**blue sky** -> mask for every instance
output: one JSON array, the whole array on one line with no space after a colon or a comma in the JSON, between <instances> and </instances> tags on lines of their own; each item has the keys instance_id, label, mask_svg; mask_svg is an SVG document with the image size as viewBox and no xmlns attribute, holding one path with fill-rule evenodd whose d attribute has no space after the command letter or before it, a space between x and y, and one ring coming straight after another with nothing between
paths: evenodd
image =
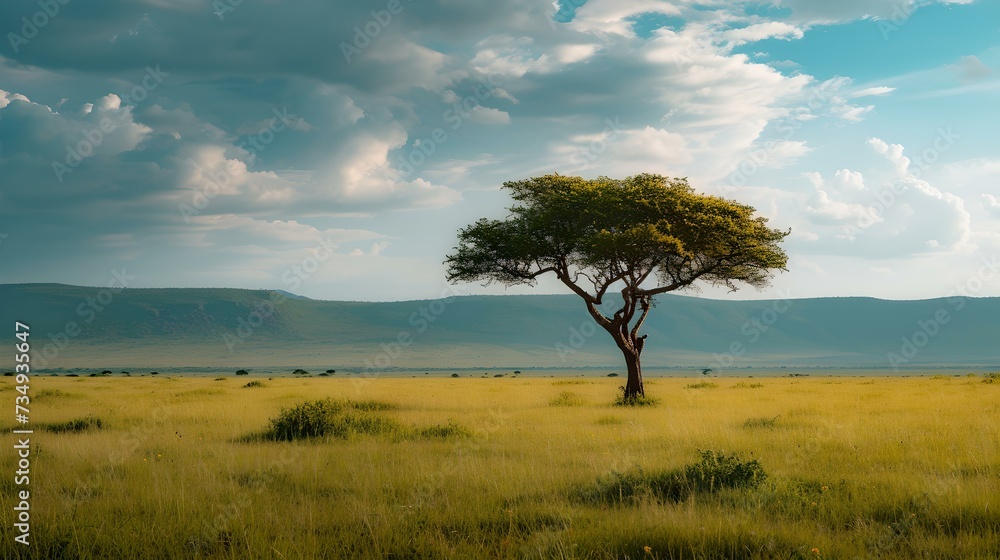
<instances>
[{"instance_id":1,"label":"blue sky","mask_svg":"<svg viewBox=\"0 0 1000 560\"><path fill-rule=\"evenodd\" d=\"M501 183L551 172L622 177L646 171L688 178L698 191L751 203L777 227L788 228L789 271L777 276L771 289L694 292L707 297L752 298L862 295L886 298L1000 295L1000 272L993 276L1000 245L1000 140L996 135L1000 94L1000 4L983 0L777 0L773 2L628 0L473 2L244 2L233 8L223 0L69 2L50 15L36 2L15 0L0 9L0 281L104 285L123 267L135 286L279 288L322 299L395 300L436 297L445 289L443 261L459 228L481 217L502 217L509 202ZM552 281L532 289L462 286L465 293L565 293Z\"/></svg>"}]
</instances>

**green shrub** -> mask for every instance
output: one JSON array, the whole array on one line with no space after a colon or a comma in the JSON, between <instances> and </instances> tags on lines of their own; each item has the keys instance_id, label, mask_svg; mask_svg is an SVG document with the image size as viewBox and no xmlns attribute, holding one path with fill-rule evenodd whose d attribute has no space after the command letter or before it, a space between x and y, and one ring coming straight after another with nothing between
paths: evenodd
<instances>
[{"instance_id":1,"label":"green shrub","mask_svg":"<svg viewBox=\"0 0 1000 560\"><path fill-rule=\"evenodd\" d=\"M41 426L44 430L55 433L63 433L67 432L76 433L92 430L99 430L103 428L103 422L98 418L89 416L87 417L73 420L61 423L44 424Z\"/></svg>"},{"instance_id":2,"label":"green shrub","mask_svg":"<svg viewBox=\"0 0 1000 560\"><path fill-rule=\"evenodd\" d=\"M227 379L224 377L218 377L213 380L217 381L224 381Z\"/></svg>"},{"instance_id":3,"label":"green shrub","mask_svg":"<svg viewBox=\"0 0 1000 560\"><path fill-rule=\"evenodd\" d=\"M263 388L267 386L263 383L264 382L258 380L254 380L254 381L249 382L242 387L245 388Z\"/></svg>"},{"instance_id":4,"label":"green shrub","mask_svg":"<svg viewBox=\"0 0 1000 560\"><path fill-rule=\"evenodd\" d=\"M456 378L460 377L458 373L452 373L451 376L452 378Z\"/></svg>"},{"instance_id":5,"label":"green shrub","mask_svg":"<svg viewBox=\"0 0 1000 560\"><path fill-rule=\"evenodd\" d=\"M295 369L292 373L295 375L307 375L310 373L309 372L303 369Z\"/></svg>"},{"instance_id":6,"label":"green shrub","mask_svg":"<svg viewBox=\"0 0 1000 560\"><path fill-rule=\"evenodd\" d=\"M608 475L601 477L593 484L577 491L576 497L584 503L608 505L626 505L647 502L678 502L686 500L696 493L712 493L726 488L747 489L755 488L766 480L767 476L757 460L744 461L735 456L709 450L700 452L702 458L699 462L690 464L679 470L656 472L646 472L639 466L627 472L614 471Z\"/></svg>"},{"instance_id":7,"label":"green shrub","mask_svg":"<svg viewBox=\"0 0 1000 560\"><path fill-rule=\"evenodd\" d=\"M335 370L333 369L329 369L325 371L325 373L330 374L334 374L335 372Z\"/></svg>"},{"instance_id":8,"label":"green shrub","mask_svg":"<svg viewBox=\"0 0 1000 560\"><path fill-rule=\"evenodd\" d=\"M610 373L606 376L609 377L618 377L618 373Z\"/></svg>"},{"instance_id":9,"label":"green shrub","mask_svg":"<svg viewBox=\"0 0 1000 560\"><path fill-rule=\"evenodd\" d=\"M1000 372L992 372L984 374L983 383L990 384L1000 383Z\"/></svg>"},{"instance_id":10,"label":"green shrub","mask_svg":"<svg viewBox=\"0 0 1000 560\"><path fill-rule=\"evenodd\" d=\"M731 387L735 388L762 388L765 386L761 383L747 383L740 381L742 382L738 382Z\"/></svg>"},{"instance_id":11,"label":"green shrub","mask_svg":"<svg viewBox=\"0 0 1000 560\"><path fill-rule=\"evenodd\" d=\"M336 401L329 398L300 404L292 408L282 410L280 414L270 422L270 428L266 434L269 439L289 441L330 436L345 439L360 435L405 435L405 431L397 421L374 412L392 409L394 405L373 401Z\"/></svg>"},{"instance_id":12,"label":"green shrub","mask_svg":"<svg viewBox=\"0 0 1000 560\"><path fill-rule=\"evenodd\" d=\"M249 375L248 371L244 369L239 369L241 370L238 370L234 373L238 376L245 375Z\"/></svg>"}]
</instances>

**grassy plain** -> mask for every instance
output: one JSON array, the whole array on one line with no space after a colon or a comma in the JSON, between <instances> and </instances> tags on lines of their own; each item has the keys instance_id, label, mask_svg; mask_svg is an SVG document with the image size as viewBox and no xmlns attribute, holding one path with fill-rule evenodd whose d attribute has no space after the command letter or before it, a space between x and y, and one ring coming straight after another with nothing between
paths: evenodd
<instances>
[{"instance_id":1,"label":"grassy plain","mask_svg":"<svg viewBox=\"0 0 1000 560\"><path fill-rule=\"evenodd\" d=\"M248 378L161 377L36 377L32 379L31 547L13 543L13 453L2 453L2 558L680 558L999 558L1000 549L1000 383L986 384L981 377L839 377L707 379L660 378L647 381L647 393L661 399L656 407L624 408L610 406L621 378L397 378L373 379L254 377L264 385L247 388ZM648 496L618 503L589 499L587 491L617 473L653 473L683 468L708 448L759 460L769 477L758 488L696 493L679 502ZM407 429L385 435L292 442L267 441L256 437L283 408L325 397L392 403L397 408L378 412ZM468 430L468 435L420 430L450 422ZM0 381L0 400L14 404L13 377Z\"/></svg>"}]
</instances>

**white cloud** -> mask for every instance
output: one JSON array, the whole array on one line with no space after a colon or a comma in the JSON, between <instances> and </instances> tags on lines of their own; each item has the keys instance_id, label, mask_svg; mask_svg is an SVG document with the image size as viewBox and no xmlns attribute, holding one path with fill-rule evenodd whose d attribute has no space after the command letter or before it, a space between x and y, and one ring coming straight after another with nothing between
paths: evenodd
<instances>
[{"instance_id":1,"label":"white cloud","mask_svg":"<svg viewBox=\"0 0 1000 560\"><path fill-rule=\"evenodd\" d=\"M753 42L772 38L776 38L789 40L794 39L801 39L804 35L803 30L798 27L783 22L773 21L753 24L746 27L728 30L722 33L722 37L736 45L740 45L749 42Z\"/></svg>"},{"instance_id":2,"label":"white cloud","mask_svg":"<svg viewBox=\"0 0 1000 560\"><path fill-rule=\"evenodd\" d=\"M884 86L877 86L875 87L866 88L855 92L850 95L850 97L855 98L870 96L883 96L896 90L896 88Z\"/></svg>"},{"instance_id":3,"label":"white cloud","mask_svg":"<svg viewBox=\"0 0 1000 560\"><path fill-rule=\"evenodd\" d=\"M511 119L509 113L498 109L486 107L480 105L475 108L469 116L468 121L483 124L509 124Z\"/></svg>"}]
</instances>

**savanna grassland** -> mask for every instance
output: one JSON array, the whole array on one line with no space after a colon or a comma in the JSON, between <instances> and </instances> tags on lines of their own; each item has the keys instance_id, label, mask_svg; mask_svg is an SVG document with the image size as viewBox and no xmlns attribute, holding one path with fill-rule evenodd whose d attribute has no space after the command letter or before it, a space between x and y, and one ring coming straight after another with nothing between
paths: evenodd
<instances>
[{"instance_id":1,"label":"savanna grassland","mask_svg":"<svg viewBox=\"0 0 1000 560\"><path fill-rule=\"evenodd\" d=\"M907 378L838 377L647 380L647 393L660 399L654 407L612 407L620 378L479 378L369 379L264 377L76 378L61 376L32 378L31 547L12 542L14 454L3 453L3 558L747 558L1000 558L1000 383L985 383L982 376ZM765 473L747 485L687 484L682 475L708 449L757 465ZM322 411L331 423L325 435L304 439L272 422L282 411L329 397ZM14 406L14 378L4 377L0 396Z\"/></svg>"}]
</instances>

